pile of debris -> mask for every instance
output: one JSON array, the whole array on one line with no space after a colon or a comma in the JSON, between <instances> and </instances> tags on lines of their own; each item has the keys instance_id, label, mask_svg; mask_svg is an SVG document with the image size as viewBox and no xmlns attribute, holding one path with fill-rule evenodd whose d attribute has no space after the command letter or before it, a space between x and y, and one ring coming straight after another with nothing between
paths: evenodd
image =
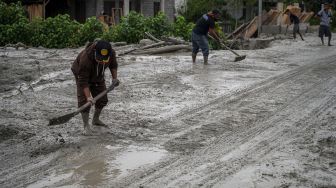
<instances>
[{"instance_id":1,"label":"pile of debris","mask_svg":"<svg viewBox=\"0 0 336 188\"><path fill-rule=\"evenodd\" d=\"M289 16L285 12L289 11L293 13L299 17L301 25L305 26L307 27L302 27L300 28L307 29L308 22L312 17L314 14L314 12L301 12L300 8L296 6L289 6L283 11L275 10L271 10L265 14L262 15L262 32L264 32L272 34L286 34L289 28L290 31L293 28L287 26L290 24ZM228 34L228 39L234 39L238 38L247 39L252 38L257 36L258 30L258 23L259 17L257 16L249 22L245 23L240 26L229 35Z\"/></svg>"}]
</instances>

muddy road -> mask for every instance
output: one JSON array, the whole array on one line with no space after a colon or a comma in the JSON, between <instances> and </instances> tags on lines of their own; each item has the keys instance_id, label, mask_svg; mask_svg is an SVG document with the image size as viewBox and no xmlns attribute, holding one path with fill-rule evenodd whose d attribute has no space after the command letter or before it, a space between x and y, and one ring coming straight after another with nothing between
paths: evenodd
<instances>
[{"instance_id":1,"label":"muddy road","mask_svg":"<svg viewBox=\"0 0 336 188\"><path fill-rule=\"evenodd\" d=\"M199 187L336 187L336 48L319 45L320 41L315 35L305 36L306 41L295 41L288 39L273 41L269 48L250 51L239 51L240 54L246 54L247 58L240 62L233 62L234 57L229 51L211 51L209 65L205 66L201 63L203 57L198 56L197 63L193 65L189 53L178 53L159 56L126 56L119 59L119 77L122 84L109 94L109 105L103 110L102 119L108 124L108 128L95 128L98 133L93 136L81 136L83 126L79 115L64 125L47 126L49 118L75 110L76 103L75 83L70 68L72 62L81 49L48 50L44 49L0 49L0 91L1 95L0 128L0 187Z\"/></svg>"}]
</instances>

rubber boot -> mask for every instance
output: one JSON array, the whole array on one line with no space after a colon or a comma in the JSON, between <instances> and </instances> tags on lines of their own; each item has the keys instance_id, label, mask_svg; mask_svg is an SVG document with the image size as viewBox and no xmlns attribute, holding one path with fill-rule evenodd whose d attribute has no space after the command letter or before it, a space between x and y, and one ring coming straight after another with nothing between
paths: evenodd
<instances>
[{"instance_id":1,"label":"rubber boot","mask_svg":"<svg viewBox=\"0 0 336 188\"><path fill-rule=\"evenodd\" d=\"M99 126L107 127L108 126L99 119L102 109L97 109L96 107L92 121L92 125Z\"/></svg>"},{"instance_id":2,"label":"rubber boot","mask_svg":"<svg viewBox=\"0 0 336 188\"><path fill-rule=\"evenodd\" d=\"M95 132L94 131L89 123L89 113L87 112L83 113L81 113L84 127L84 130L83 135L91 135Z\"/></svg>"},{"instance_id":3,"label":"rubber boot","mask_svg":"<svg viewBox=\"0 0 336 188\"><path fill-rule=\"evenodd\" d=\"M203 56L204 61L204 65L208 65L208 56Z\"/></svg>"},{"instance_id":4,"label":"rubber boot","mask_svg":"<svg viewBox=\"0 0 336 188\"><path fill-rule=\"evenodd\" d=\"M196 54L192 53L192 62L195 63L196 61Z\"/></svg>"}]
</instances>

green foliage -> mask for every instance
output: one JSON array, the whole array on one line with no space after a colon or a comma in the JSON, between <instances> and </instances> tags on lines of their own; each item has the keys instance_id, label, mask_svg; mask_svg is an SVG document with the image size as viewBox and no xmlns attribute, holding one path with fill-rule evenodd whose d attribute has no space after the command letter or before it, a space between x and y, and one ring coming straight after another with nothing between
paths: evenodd
<instances>
[{"instance_id":1,"label":"green foliage","mask_svg":"<svg viewBox=\"0 0 336 188\"><path fill-rule=\"evenodd\" d=\"M202 15L213 9L218 2L214 0L187 0L186 11L183 13L182 14L188 21L193 22L194 22Z\"/></svg>"},{"instance_id":2,"label":"green foliage","mask_svg":"<svg viewBox=\"0 0 336 188\"><path fill-rule=\"evenodd\" d=\"M103 24L94 17L91 17L90 19L89 17L83 25L81 25L79 32L79 44L84 44L89 41L90 42L94 41L94 39L99 38L103 35L104 29Z\"/></svg>"},{"instance_id":3,"label":"green foliage","mask_svg":"<svg viewBox=\"0 0 336 188\"><path fill-rule=\"evenodd\" d=\"M78 46L79 40L79 31L81 26L78 22L71 20L69 15L59 15L53 18L48 18L44 21L40 19L34 20L31 25L31 27L34 37L34 41L31 42L35 47L40 45L49 48L57 48L74 47Z\"/></svg>"},{"instance_id":4,"label":"green foliage","mask_svg":"<svg viewBox=\"0 0 336 188\"><path fill-rule=\"evenodd\" d=\"M23 8L20 3L16 4L7 4L1 1L0 2L0 45L4 45L9 43L13 43L22 42L27 43L29 40L30 35L29 28L29 24L28 20L25 16L25 13Z\"/></svg>"},{"instance_id":5,"label":"green foliage","mask_svg":"<svg viewBox=\"0 0 336 188\"><path fill-rule=\"evenodd\" d=\"M312 25L319 25L320 23L320 19L315 17L313 17L309 20L309 24Z\"/></svg>"},{"instance_id":6,"label":"green foliage","mask_svg":"<svg viewBox=\"0 0 336 188\"><path fill-rule=\"evenodd\" d=\"M9 4L4 3L0 0L0 45L5 45L10 43L14 44L19 42L36 47L41 46L49 48L54 48L77 47L83 45L88 41L92 41L97 38L102 38L106 40L116 42L121 41L125 41L129 43L136 43L145 38L144 33L149 32L158 38L169 35L182 38L190 41L191 34L194 24L192 23L188 23L184 17L178 16L175 23L170 23L167 18L163 13L160 13L154 17L145 17L141 14L134 12L130 12L127 17L122 17L120 24L110 28L105 31L103 26L95 17L88 18L84 24L81 24L71 19L69 15L59 15L55 17L50 17L46 19L36 18L29 23L24 10L20 3L14 4L15 3Z\"/></svg>"},{"instance_id":7,"label":"green foliage","mask_svg":"<svg viewBox=\"0 0 336 188\"><path fill-rule=\"evenodd\" d=\"M176 22L172 24L168 21L167 17L162 13L160 13L154 17L150 17L146 18L142 15L138 13L134 12L130 12L128 16L122 18L122 20L120 24L113 27L110 27L108 31L104 33L102 38L109 41L125 41L128 43L138 43L141 39L145 38L144 33L149 32L154 36L159 38L163 36L172 35L181 37L187 40L190 40L191 31L193 26L192 22L188 24L183 17L178 17Z\"/></svg>"},{"instance_id":8,"label":"green foliage","mask_svg":"<svg viewBox=\"0 0 336 188\"><path fill-rule=\"evenodd\" d=\"M26 21L28 22L28 20L25 14L25 11L22 6L21 3L14 4L14 3L9 4L3 3L5 2L0 1L0 24L3 25L11 25L15 23Z\"/></svg>"},{"instance_id":9,"label":"green foliage","mask_svg":"<svg viewBox=\"0 0 336 188\"><path fill-rule=\"evenodd\" d=\"M224 41L228 40L227 39L221 28L218 23L216 23L215 28L217 35L218 33L219 38L220 38ZM218 42L211 39L209 39L209 45L211 49L213 49L217 50L222 48L221 46Z\"/></svg>"},{"instance_id":10,"label":"green foliage","mask_svg":"<svg viewBox=\"0 0 336 188\"><path fill-rule=\"evenodd\" d=\"M146 18L145 23L145 29L148 33L149 32L156 37L167 35L171 32L172 26L170 22L168 20L164 13L160 12L155 16Z\"/></svg>"},{"instance_id":11,"label":"green foliage","mask_svg":"<svg viewBox=\"0 0 336 188\"><path fill-rule=\"evenodd\" d=\"M146 20L144 16L133 11L132 11L127 15L129 16L124 17L121 19L121 23L114 27L109 29L108 33L103 35L103 38L112 41L118 42L119 41L125 41L128 43L136 43L140 40L144 38L144 33L146 30L145 26Z\"/></svg>"},{"instance_id":12,"label":"green foliage","mask_svg":"<svg viewBox=\"0 0 336 188\"><path fill-rule=\"evenodd\" d=\"M32 34L30 39L29 44L36 47L40 46L44 46L44 42L48 40L48 36L46 32L45 34L45 29L46 25L43 19L41 18L36 18L30 23L29 28L29 29Z\"/></svg>"},{"instance_id":13,"label":"green foliage","mask_svg":"<svg viewBox=\"0 0 336 188\"><path fill-rule=\"evenodd\" d=\"M113 42L111 41L117 42L121 40L117 40L119 37L117 35L118 32L119 34L119 30L117 33L116 28L117 27L109 27L107 31L104 32L101 38L107 41Z\"/></svg>"},{"instance_id":14,"label":"green foliage","mask_svg":"<svg viewBox=\"0 0 336 188\"><path fill-rule=\"evenodd\" d=\"M172 35L177 37L181 37L185 40L187 41L191 41L191 36L192 30L195 24L191 23L192 22L188 23L184 17L180 16L178 16L172 26Z\"/></svg>"},{"instance_id":15,"label":"green foliage","mask_svg":"<svg viewBox=\"0 0 336 188\"><path fill-rule=\"evenodd\" d=\"M335 32L336 30L336 13L334 10L333 12L332 16L331 20L332 18L331 27L332 31Z\"/></svg>"},{"instance_id":16,"label":"green foliage","mask_svg":"<svg viewBox=\"0 0 336 188\"><path fill-rule=\"evenodd\" d=\"M257 0L226 0L227 5L229 5L231 7L237 8L241 8L244 6L244 2L247 5L255 5L257 2Z\"/></svg>"}]
</instances>

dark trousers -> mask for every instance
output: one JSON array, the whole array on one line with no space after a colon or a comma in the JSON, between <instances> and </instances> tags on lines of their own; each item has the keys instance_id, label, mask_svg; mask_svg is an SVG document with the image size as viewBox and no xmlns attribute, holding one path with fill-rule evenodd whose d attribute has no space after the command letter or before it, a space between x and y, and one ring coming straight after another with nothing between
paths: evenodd
<instances>
[{"instance_id":1,"label":"dark trousers","mask_svg":"<svg viewBox=\"0 0 336 188\"><path fill-rule=\"evenodd\" d=\"M199 35L193 32L192 33L192 45L193 47L192 52L193 54L197 54L200 48L201 48L203 55L204 56L208 56L209 54L209 46L208 42L207 35Z\"/></svg>"},{"instance_id":2,"label":"dark trousers","mask_svg":"<svg viewBox=\"0 0 336 188\"><path fill-rule=\"evenodd\" d=\"M89 83L89 89L92 95L92 97L96 97L97 95L105 90L106 90L106 85L104 81L103 82L91 83ZM83 87L82 87L78 84L78 80L76 78L77 91L78 107L82 106L83 105L87 102L87 100L84 94ZM96 109L101 109L105 106L107 105L108 101L107 95L104 95L103 97L96 101L95 106ZM90 107L86 109L82 112L88 112L90 111Z\"/></svg>"}]
</instances>

